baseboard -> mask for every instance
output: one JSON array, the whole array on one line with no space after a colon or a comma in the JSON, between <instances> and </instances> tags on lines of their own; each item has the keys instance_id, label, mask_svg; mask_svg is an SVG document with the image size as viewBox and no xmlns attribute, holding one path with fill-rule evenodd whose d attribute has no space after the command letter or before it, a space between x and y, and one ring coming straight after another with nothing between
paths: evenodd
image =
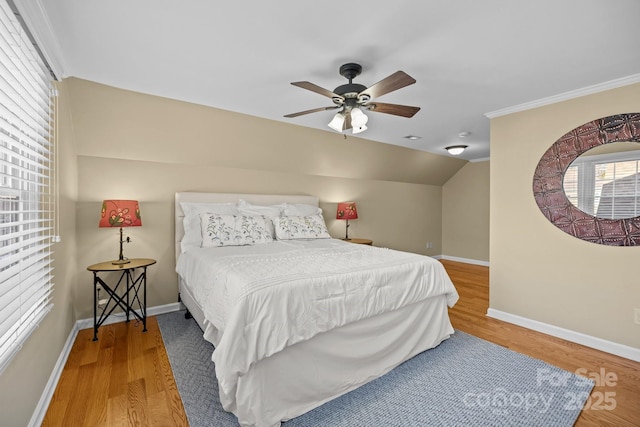
<instances>
[{"instance_id":1,"label":"baseboard","mask_svg":"<svg viewBox=\"0 0 640 427\"><path fill-rule=\"evenodd\" d=\"M166 305L151 307L147 308L147 316L153 316L167 313L180 310L182 307L180 303L171 303ZM125 320L125 314L121 312L111 314L104 322L103 325L107 325L116 323L121 322ZM81 319L76 322L79 330L93 328L93 324L94 320L92 317L87 319Z\"/></svg>"},{"instance_id":2,"label":"baseboard","mask_svg":"<svg viewBox=\"0 0 640 427\"><path fill-rule=\"evenodd\" d=\"M487 312L487 316L556 337L615 355L638 362L640 362L640 349L613 342L545 323L508 313L495 309L489 308Z\"/></svg>"},{"instance_id":3,"label":"baseboard","mask_svg":"<svg viewBox=\"0 0 640 427\"><path fill-rule=\"evenodd\" d=\"M72 328L54 368L51 374L35 410L28 425L30 427L36 427L41 425L43 421L50 403L67 360L79 331L83 329L93 328L93 318L78 320ZM182 309L181 303L171 303L166 305L151 307L147 308L147 316L153 316L176 311ZM124 316L118 313L114 313L106 319L103 325L117 323L126 320Z\"/></svg>"},{"instance_id":4,"label":"baseboard","mask_svg":"<svg viewBox=\"0 0 640 427\"><path fill-rule=\"evenodd\" d=\"M488 261L484 261L472 259L457 257L446 255L438 255L432 257L436 259L441 259L453 261L470 264L485 266L489 267L489 263Z\"/></svg>"}]
</instances>

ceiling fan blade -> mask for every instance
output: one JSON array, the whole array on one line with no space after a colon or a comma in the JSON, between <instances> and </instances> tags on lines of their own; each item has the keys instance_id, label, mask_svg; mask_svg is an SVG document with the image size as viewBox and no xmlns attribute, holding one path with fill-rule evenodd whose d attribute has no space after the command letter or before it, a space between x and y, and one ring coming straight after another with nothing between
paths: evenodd
<instances>
[{"instance_id":1,"label":"ceiling fan blade","mask_svg":"<svg viewBox=\"0 0 640 427\"><path fill-rule=\"evenodd\" d=\"M344 97L326 89L307 81L303 81L299 82L292 82L291 84L298 87L309 90L311 91L330 98L336 98L344 99Z\"/></svg>"},{"instance_id":2,"label":"ceiling fan blade","mask_svg":"<svg viewBox=\"0 0 640 427\"><path fill-rule=\"evenodd\" d=\"M402 105L386 103L372 102L367 105L370 111L395 115L410 118L414 116L420 109L420 107Z\"/></svg>"},{"instance_id":3,"label":"ceiling fan blade","mask_svg":"<svg viewBox=\"0 0 640 427\"><path fill-rule=\"evenodd\" d=\"M361 92L359 95L367 94L372 98L376 98L387 93L391 92L412 84L417 81L402 71L398 71L393 74L378 82Z\"/></svg>"},{"instance_id":4,"label":"ceiling fan blade","mask_svg":"<svg viewBox=\"0 0 640 427\"><path fill-rule=\"evenodd\" d=\"M302 115L323 111L336 109L341 107L339 106L331 106L329 107L322 107L313 109L285 115L284 117L291 118L297 117Z\"/></svg>"}]
</instances>

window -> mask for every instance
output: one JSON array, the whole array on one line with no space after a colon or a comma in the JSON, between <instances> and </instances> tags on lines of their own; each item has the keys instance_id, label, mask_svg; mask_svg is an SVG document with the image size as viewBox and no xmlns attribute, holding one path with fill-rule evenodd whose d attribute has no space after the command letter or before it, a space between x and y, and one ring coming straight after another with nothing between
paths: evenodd
<instances>
[{"instance_id":1,"label":"window","mask_svg":"<svg viewBox=\"0 0 640 427\"><path fill-rule=\"evenodd\" d=\"M565 194L572 204L584 212L601 218L616 219L632 218L640 215L640 150L624 151L602 154L592 154L590 149L574 161L565 173L563 184ZM633 142L619 142L614 144L638 144Z\"/></svg>"},{"instance_id":2,"label":"window","mask_svg":"<svg viewBox=\"0 0 640 427\"><path fill-rule=\"evenodd\" d=\"M55 152L53 148L52 133L53 109L51 105L51 75L6 0L0 0L0 250L0 372L3 370L41 320L51 310L51 295L53 288L52 244L54 240L55 182Z\"/></svg>"}]
</instances>

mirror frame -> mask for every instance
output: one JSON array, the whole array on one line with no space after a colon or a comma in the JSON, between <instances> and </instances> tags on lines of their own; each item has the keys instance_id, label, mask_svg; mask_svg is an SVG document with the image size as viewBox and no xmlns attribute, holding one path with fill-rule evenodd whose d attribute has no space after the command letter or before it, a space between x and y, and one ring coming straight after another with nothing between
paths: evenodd
<instances>
[{"instance_id":1,"label":"mirror frame","mask_svg":"<svg viewBox=\"0 0 640 427\"><path fill-rule=\"evenodd\" d=\"M563 187L564 174L572 162L583 153L599 145L623 141L640 142L640 112L615 115L597 119L579 126L562 136L544 153L535 170L533 181L533 192L536 203L545 217L555 226L566 233L585 241L610 246L640 246L640 216L622 219L608 219L595 217L580 210L571 203L566 196Z\"/></svg>"}]
</instances>

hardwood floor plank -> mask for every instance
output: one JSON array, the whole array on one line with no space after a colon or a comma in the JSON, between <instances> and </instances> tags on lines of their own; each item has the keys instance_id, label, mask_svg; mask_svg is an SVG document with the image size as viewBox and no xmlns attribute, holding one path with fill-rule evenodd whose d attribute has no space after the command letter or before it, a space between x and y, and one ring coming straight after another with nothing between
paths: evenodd
<instances>
[{"instance_id":1,"label":"hardwood floor plank","mask_svg":"<svg viewBox=\"0 0 640 427\"><path fill-rule=\"evenodd\" d=\"M166 397L164 392L160 392L153 395L148 395L148 399L147 399L149 411L149 416L151 425L156 426L168 426L172 425L169 417L170 415L168 412L166 404Z\"/></svg>"},{"instance_id":2,"label":"hardwood floor plank","mask_svg":"<svg viewBox=\"0 0 640 427\"><path fill-rule=\"evenodd\" d=\"M128 404L127 411L129 425L136 426L151 426L148 411L149 413L148 403L145 390L146 387L144 378L140 378L129 382L128 386L127 401Z\"/></svg>"},{"instance_id":3,"label":"hardwood floor plank","mask_svg":"<svg viewBox=\"0 0 640 427\"><path fill-rule=\"evenodd\" d=\"M107 407L106 402L108 398L108 385L112 376L113 346L105 348L101 348L95 365L95 369L94 380L91 388L92 398L84 403L87 407L87 413L85 421L88 424L97 425L101 425L105 423L107 418Z\"/></svg>"},{"instance_id":4,"label":"hardwood floor plank","mask_svg":"<svg viewBox=\"0 0 640 427\"><path fill-rule=\"evenodd\" d=\"M143 328L141 322L137 322L129 321L129 327L135 329L134 333L127 334L127 369L128 367L127 378L130 383L144 378L144 366L145 362L142 343L145 338L145 334L141 332Z\"/></svg>"},{"instance_id":5,"label":"hardwood floor plank","mask_svg":"<svg viewBox=\"0 0 640 427\"><path fill-rule=\"evenodd\" d=\"M95 367L92 363L79 366L78 371L78 379L76 386L73 390L69 399L69 403L65 412L65 418L66 425L81 426L85 425L86 414L87 410L87 396L93 396L94 391L92 388L93 378L95 371Z\"/></svg>"},{"instance_id":6,"label":"hardwood floor plank","mask_svg":"<svg viewBox=\"0 0 640 427\"><path fill-rule=\"evenodd\" d=\"M107 419L105 425L105 427L117 426L118 427L122 426L123 427L127 426L127 408L128 404L127 399L127 395L124 394L109 398L107 404Z\"/></svg>"}]
</instances>

